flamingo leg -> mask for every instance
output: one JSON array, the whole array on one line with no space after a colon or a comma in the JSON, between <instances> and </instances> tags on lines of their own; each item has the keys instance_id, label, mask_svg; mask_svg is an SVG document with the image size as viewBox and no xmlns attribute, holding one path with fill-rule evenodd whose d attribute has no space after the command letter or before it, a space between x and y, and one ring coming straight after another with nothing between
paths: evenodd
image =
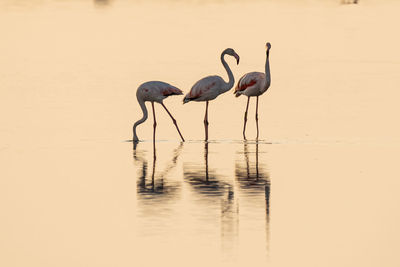
<instances>
[{"instance_id":1,"label":"flamingo leg","mask_svg":"<svg viewBox=\"0 0 400 267\"><path fill-rule=\"evenodd\" d=\"M168 114L171 118L181 138L183 142L185 141L178 127L176 120L174 118L163 103L160 104L164 107L164 108Z\"/></svg>"},{"instance_id":2,"label":"flamingo leg","mask_svg":"<svg viewBox=\"0 0 400 267\"><path fill-rule=\"evenodd\" d=\"M256 99L256 115L255 113L256 124L257 132L256 139L257 141L259 136L259 132L258 117L258 104L259 96L257 96Z\"/></svg>"},{"instance_id":3,"label":"flamingo leg","mask_svg":"<svg viewBox=\"0 0 400 267\"><path fill-rule=\"evenodd\" d=\"M245 141L246 139L245 132L247 120L248 109L249 105L250 97L248 96L247 104L246 106L246 110L244 116L244 122L243 133L243 137Z\"/></svg>"},{"instance_id":4,"label":"flamingo leg","mask_svg":"<svg viewBox=\"0 0 400 267\"><path fill-rule=\"evenodd\" d=\"M154 160L156 156L155 151L155 138L156 128L157 124L155 114L154 102L151 102L152 106L153 116L153 122L154 120L153 127L153 146Z\"/></svg>"},{"instance_id":5,"label":"flamingo leg","mask_svg":"<svg viewBox=\"0 0 400 267\"><path fill-rule=\"evenodd\" d=\"M205 132L205 141L208 141L208 124L209 126L208 117L208 106L209 102L207 100L206 102L206 108L204 120Z\"/></svg>"}]
</instances>

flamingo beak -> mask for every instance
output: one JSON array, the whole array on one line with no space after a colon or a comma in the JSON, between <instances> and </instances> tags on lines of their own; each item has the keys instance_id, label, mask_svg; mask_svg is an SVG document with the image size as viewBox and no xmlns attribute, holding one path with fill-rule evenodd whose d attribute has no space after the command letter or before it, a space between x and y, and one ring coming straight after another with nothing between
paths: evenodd
<instances>
[{"instance_id":1,"label":"flamingo beak","mask_svg":"<svg viewBox=\"0 0 400 267\"><path fill-rule=\"evenodd\" d=\"M234 54L235 59L236 57L237 63L238 65L239 63L240 58L239 55L235 54Z\"/></svg>"}]
</instances>

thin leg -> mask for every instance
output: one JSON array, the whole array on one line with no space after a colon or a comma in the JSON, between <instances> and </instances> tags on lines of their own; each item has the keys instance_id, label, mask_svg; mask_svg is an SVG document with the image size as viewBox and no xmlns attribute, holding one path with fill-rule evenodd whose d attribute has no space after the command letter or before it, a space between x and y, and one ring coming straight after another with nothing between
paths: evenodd
<instances>
[{"instance_id":1,"label":"thin leg","mask_svg":"<svg viewBox=\"0 0 400 267\"><path fill-rule=\"evenodd\" d=\"M168 114L171 118L181 138L183 142L185 141L178 127L176 120L174 118L163 103L160 104L164 107L164 108Z\"/></svg>"},{"instance_id":2,"label":"thin leg","mask_svg":"<svg viewBox=\"0 0 400 267\"><path fill-rule=\"evenodd\" d=\"M243 133L243 137L245 141L246 139L245 132L247 120L247 116L249 104L250 98L248 95L247 105L246 106L246 110L244 116L244 122Z\"/></svg>"},{"instance_id":3,"label":"thin leg","mask_svg":"<svg viewBox=\"0 0 400 267\"><path fill-rule=\"evenodd\" d=\"M256 125L257 131L256 140L258 140L259 134L258 118L258 102L259 96L257 96L256 99L256 113L255 117L256 121Z\"/></svg>"},{"instance_id":4,"label":"thin leg","mask_svg":"<svg viewBox=\"0 0 400 267\"><path fill-rule=\"evenodd\" d=\"M209 126L208 117L208 106L209 102L207 100L206 102L206 108L204 120L205 132L205 141L208 141L208 124Z\"/></svg>"},{"instance_id":5,"label":"thin leg","mask_svg":"<svg viewBox=\"0 0 400 267\"><path fill-rule=\"evenodd\" d=\"M154 102L151 102L152 106L153 116L153 122L154 120L153 127L153 149L154 159L155 157L155 138L156 128L157 124L155 114Z\"/></svg>"}]
</instances>

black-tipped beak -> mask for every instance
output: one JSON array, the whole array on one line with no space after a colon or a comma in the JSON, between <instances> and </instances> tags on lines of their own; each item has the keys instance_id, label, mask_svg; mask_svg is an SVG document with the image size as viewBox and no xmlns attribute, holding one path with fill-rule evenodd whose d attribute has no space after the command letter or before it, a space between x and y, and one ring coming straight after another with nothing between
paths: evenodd
<instances>
[{"instance_id":1,"label":"black-tipped beak","mask_svg":"<svg viewBox=\"0 0 400 267\"><path fill-rule=\"evenodd\" d=\"M240 59L239 55L235 54L235 57L237 61L237 64L239 64Z\"/></svg>"}]
</instances>

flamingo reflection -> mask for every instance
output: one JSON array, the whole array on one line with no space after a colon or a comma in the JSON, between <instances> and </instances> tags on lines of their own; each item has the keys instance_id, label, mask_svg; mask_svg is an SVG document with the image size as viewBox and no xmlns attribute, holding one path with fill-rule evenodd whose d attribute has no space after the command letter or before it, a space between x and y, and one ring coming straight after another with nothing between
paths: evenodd
<instances>
[{"instance_id":1,"label":"flamingo reflection","mask_svg":"<svg viewBox=\"0 0 400 267\"><path fill-rule=\"evenodd\" d=\"M237 239L239 231L239 204L237 198L235 197L234 190L233 186L229 185L227 194L223 198L221 202L221 213L220 217L221 223L221 232L220 230L222 246L225 251L235 251L234 249Z\"/></svg>"},{"instance_id":2,"label":"flamingo reflection","mask_svg":"<svg viewBox=\"0 0 400 267\"><path fill-rule=\"evenodd\" d=\"M172 199L176 197L178 192L180 188L180 184L178 182L170 181L166 181L165 177L166 178L171 170L176 167L179 155L180 155L183 145L182 142L173 152L172 158L162 172L158 173L156 170L156 166L157 160L155 147L153 147L153 156L152 160L151 173L149 173L149 166L148 161L144 155L144 151L137 148L138 144L134 145L133 156L135 162L141 165L139 177L137 184L137 190L139 199L163 200Z\"/></svg>"},{"instance_id":3,"label":"flamingo reflection","mask_svg":"<svg viewBox=\"0 0 400 267\"><path fill-rule=\"evenodd\" d=\"M208 157L208 149L209 143L205 141L204 150L204 167L196 164L184 164L184 177L185 181L189 183L193 187L195 191L201 194L211 196L222 196L226 190L227 184L220 181L220 178L214 170L209 170Z\"/></svg>"},{"instance_id":4,"label":"flamingo reflection","mask_svg":"<svg viewBox=\"0 0 400 267\"><path fill-rule=\"evenodd\" d=\"M238 181L239 187L244 196L257 201L258 204L258 196L264 195L265 199L265 211L266 231L267 247L267 251L269 251L270 227L270 205L271 183L270 177L268 173L264 168L263 164L259 164L259 145L257 141L255 144L255 151L253 152L249 152L249 144L246 140L244 143L243 153L245 160L245 166L241 163L236 163L235 168L235 172L236 180ZM250 162L250 155L253 153L255 154L255 163Z\"/></svg>"},{"instance_id":5,"label":"flamingo reflection","mask_svg":"<svg viewBox=\"0 0 400 267\"><path fill-rule=\"evenodd\" d=\"M243 167L241 163L236 163L235 168L235 172L236 178L239 183L240 188L244 190L248 194L255 194L265 189L265 185L270 184L270 181L268 172L264 170L263 166L259 167L259 144L255 142L255 152L250 152L248 147L249 143L245 140L244 145L243 153L245 160L246 167ZM255 163L250 163L250 155L253 153L255 154Z\"/></svg>"}]
</instances>

